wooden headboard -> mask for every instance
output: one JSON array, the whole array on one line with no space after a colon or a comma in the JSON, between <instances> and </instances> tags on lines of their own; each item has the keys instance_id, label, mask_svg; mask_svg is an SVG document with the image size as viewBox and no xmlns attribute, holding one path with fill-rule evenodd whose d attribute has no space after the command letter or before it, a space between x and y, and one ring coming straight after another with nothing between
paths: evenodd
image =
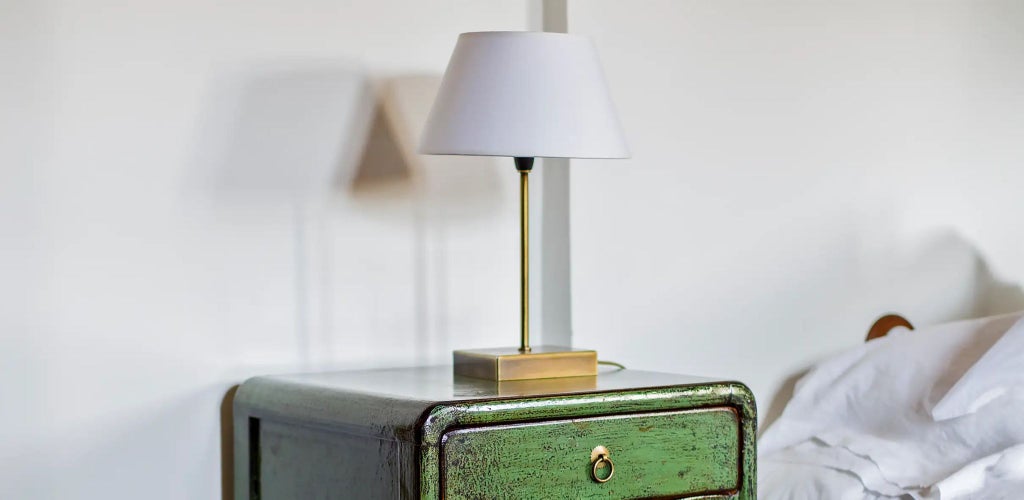
<instances>
[{"instance_id":1,"label":"wooden headboard","mask_svg":"<svg viewBox=\"0 0 1024 500\"><path fill-rule=\"evenodd\" d=\"M888 314L879 318L872 326L867 334L866 341L886 336L892 329L902 326L914 331L914 326L905 318L897 314Z\"/></svg>"}]
</instances>

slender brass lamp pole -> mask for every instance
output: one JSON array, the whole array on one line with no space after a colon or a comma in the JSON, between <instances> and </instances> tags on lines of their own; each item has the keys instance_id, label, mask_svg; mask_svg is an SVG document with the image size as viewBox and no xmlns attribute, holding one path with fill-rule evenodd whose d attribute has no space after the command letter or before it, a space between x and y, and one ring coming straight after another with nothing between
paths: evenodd
<instances>
[{"instance_id":1,"label":"slender brass lamp pole","mask_svg":"<svg viewBox=\"0 0 1024 500\"><path fill-rule=\"evenodd\" d=\"M535 159L531 157L515 157L515 164L520 174L520 205L521 257L521 339L519 352L526 353L531 351L529 339L529 200L528 177Z\"/></svg>"},{"instance_id":2,"label":"slender brass lamp pole","mask_svg":"<svg viewBox=\"0 0 1024 500\"><path fill-rule=\"evenodd\" d=\"M514 157L516 168L520 175L520 248L521 284L520 295L521 305L520 346L489 349L457 350L453 352L454 374L459 375L501 381L510 381L547 378L593 376L597 374L597 351L557 346L538 346L531 348L529 337L529 199L528 181L534 162L534 157Z\"/></svg>"}]
</instances>

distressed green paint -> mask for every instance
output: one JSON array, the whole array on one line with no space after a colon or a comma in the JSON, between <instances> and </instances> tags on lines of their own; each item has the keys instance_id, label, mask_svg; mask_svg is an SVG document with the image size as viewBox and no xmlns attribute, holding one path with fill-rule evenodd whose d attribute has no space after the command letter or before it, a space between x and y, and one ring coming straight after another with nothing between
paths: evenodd
<instances>
[{"instance_id":1,"label":"distressed green paint","mask_svg":"<svg viewBox=\"0 0 1024 500\"><path fill-rule=\"evenodd\" d=\"M520 498L639 498L682 497L689 494L718 491L730 492L739 490L739 417L729 408L601 417L462 429L447 433L442 444L442 487L448 499L484 498L494 491L515 491ZM597 444L608 448L615 467L614 475L606 484L592 480L591 452Z\"/></svg>"},{"instance_id":2,"label":"distressed green paint","mask_svg":"<svg viewBox=\"0 0 1024 500\"><path fill-rule=\"evenodd\" d=\"M679 386L647 387L588 394L573 394L505 400L440 404L431 409L422 426L420 455L421 499L441 499L440 442L446 431L451 428L566 418L573 418L706 408L723 406L735 409L740 417L740 486L733 496L746 500L756 499L756 408L752 394L746 386L737 382L715 382L711 381Z\"/></svg>"},{"instance_id":3,"label":"distressed green paint","mask_svg":"<svg viewBox=\"0 0 1024 500\"><path fill-rule=\"evenodd\" d=\"M756 499L756 411L753 396L743 384L686 376L627 370L599 375L596 379L580 377L581 387L553 389L546 385L501 386L493 382L451 377L450 367L440 367L263 377L252 379L241 386L235 401L236 461L236 500L254 499L248 488L248 457L252 450L246 434L248 417L310 428L327 436L334 434L379 441L381 453L361 459L381 461L365 481L343 481L347 488L321 488L317 482L306 483L302 498L394 498L396 490L400 498L440 499L442 495L442 453L447 437L456 435L461 429L498 427L495 432L543 422L618 417L624 423L603 432L625 434L622 440L641 442L642 414L729 407L739 426L732 441L718 434L713 423L692 424L703 430L679 445L716 450L713 461L723 458L727 448L736 450L735 468L727 472L720 468L697 469L707 486L717 486L721 474L736 474L739 483L735 490L697 492L685 498L725 498ZM337 454L351 453L342 448L324 452L323 443L289 451L297 471ZM677 484L659 467L645 468L641 487L658 491L656 484ZM579 467L562 470L561 466L548 468L563 481L579 481ZM634 498L641 496L616 490L622 469L609 484L613 494L602 498ZM561 426L563 444L579 438L581 430ZM526 447L542 447L555 437L530 435ZM566 489L543 496L549 498L579 498L581 493ZM494 492L487 497L531 498L508 489ZM612 449L618 469L622 450ZM546 462L569 459L555 453Z\"/></svg>"},{"instance_id":4,"label":"distressed green paint","mask_svg":"<svg viewBox=\"0 0 1024 500\"><path fill-rule=\"evenodd\" d=\"M268 421L261 425L261 499L293 499L320 498L319 491L349 492L348 498L409 498L402 490L401 473L402 464L400 443L335 432L286 423Z\"/></svg>"}]
</instances>

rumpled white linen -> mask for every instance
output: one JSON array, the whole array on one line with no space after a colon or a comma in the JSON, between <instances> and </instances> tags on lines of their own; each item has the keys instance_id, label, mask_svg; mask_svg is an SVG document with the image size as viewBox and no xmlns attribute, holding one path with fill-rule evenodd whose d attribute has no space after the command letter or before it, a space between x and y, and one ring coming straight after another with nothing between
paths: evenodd
<instances>
[{"instance_id":1,"label":"rumpled white linen","mask_svg":"<svg viewBox=\"0 0 1024 500\"><path fill-rule=\"evenodd\" d=\"M906 497L923 499L980 498L1024 498L1024 321L1019 313L934 326L911 332L902 329L844 352L816 366L796 384L794 395L777 422L759 440L760 498L867 498Z\"/></svg>"}]
</instances>

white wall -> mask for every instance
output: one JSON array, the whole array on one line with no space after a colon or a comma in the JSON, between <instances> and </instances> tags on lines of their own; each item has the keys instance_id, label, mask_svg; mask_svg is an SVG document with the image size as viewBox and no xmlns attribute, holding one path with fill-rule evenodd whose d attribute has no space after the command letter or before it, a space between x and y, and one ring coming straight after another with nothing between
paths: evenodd
<instances>
[{"instance_id":1,"label":"white wall","mask_svg":"<svg viewBox=\"0 0 1024 500\"><path fill-rule=\"evenodd\" d=\"M571 188L573 344L598 348L603 357L637 367L739 378L754 388L763 418L784 379L830 352L861 342L874 318L895 310L922 324L1024 308L1019 285L1024 278L1022 209L1024 106L1024 4L1013 1L809 1L586 0L569 2L568 31L595 37L635 156L628 161L573 161Z\"/></svg>"},{"instance_id":2,"label":"white wall","mask_svg":"<svg viewBox=\"0 0 1024 500\"><path fill-rule=\"evenodd\" d=\"M411 151L458 32L539 26L534 2L281 0L242 2L192 1L6 1L0 9L0 193L0 498L203 499L221 496L220 405L227 388L253 374L446 360L453 346L513 345L518 331L517 178L512 165L486 159L417 157Z\"/></svg>"},{"instance_id":3,"label":"white wall","mask_svg":"<svg viewBox=\"0 0 1024 500\"><path fill-rule=\"evenodd\" d=\"M540 27L537 2L272 0L251 2L14 0L0 12L0 498L216 498L220 493L220 406L226 389L251 374L441 361L453 346L509 345L517 333L516 179L511 166L485 159L420 158L410 152L457 32ZM1016 2L764 2L664 0L569 2L568 29L595 36L636 157L628 162L573 162L571 204L549 198L545 237L557 235L571 208L573 342L634 367L737 377L751 384L765 409L781 379L828 352L858 342L874 315L896 309L923 323L1021 307L1019 201L1022 120L1021 8ZM555 265L533 282L563 301L567 293ZM558 197L568 182L562 171L532 193ZM564 311L548 311L545 326L570 324ZM564 238L543 253L564 263Z\"/></svg>"}]
</instances>

